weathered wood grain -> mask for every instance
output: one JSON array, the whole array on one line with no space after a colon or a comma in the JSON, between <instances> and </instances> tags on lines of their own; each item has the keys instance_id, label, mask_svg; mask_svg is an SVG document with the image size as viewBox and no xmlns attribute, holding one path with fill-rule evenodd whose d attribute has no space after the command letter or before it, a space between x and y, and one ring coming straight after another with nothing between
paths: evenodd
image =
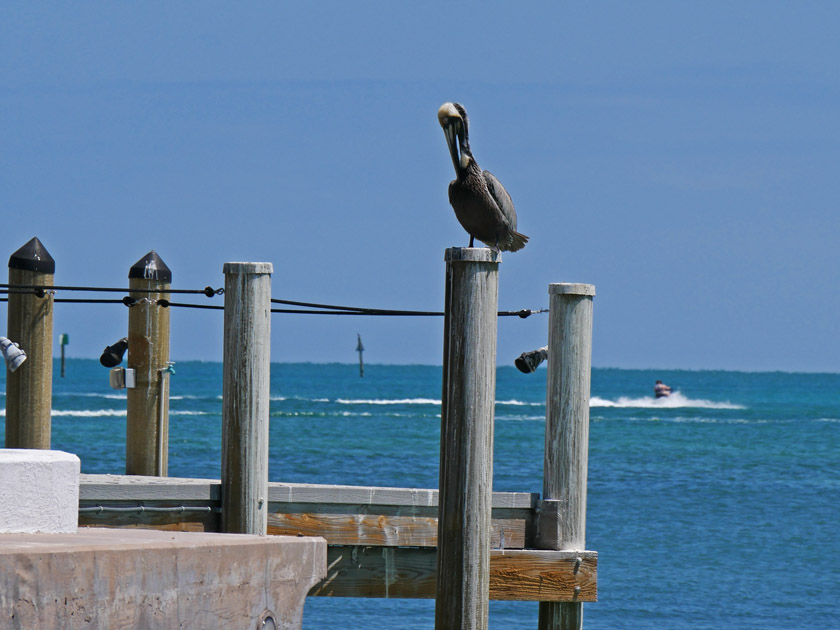
<instances>
[{"instance_id":1,"label":"weathered wood grain","mask_svg":"<svg viewBox=\"0 0 840 630\"><path fill-rule=\"evenodd\" d=\"M322 536L332 545L403 546L433 547L437 545L438 515L427 516L392 514L368 514L361 511L341 513L307 512L272 512L268 515L268 534L281 535ZM492 548L524 549L526 537L526 518L493 519L490 543Z\"/></svg>"},{"instance_id":2,"label":"weathered wood grain","mask_svg":"<svg viewBox=\"0 0 840 630\"><path fill-rule=\"evenodd\" d=\"M544 514L540 517L537 547L550 549L572 550L585 548L585 533L588 465L589 412L594 285L562 283L549 285L550 300L545 451L543 497ZM582 625L582 605L577 601L557 604L545 598L540 605L539 630L579 630Z\"/></svg>"},{"instance_id":3,"label":"weathered wood grain","mask_svg":"<svg viewBox=\"0 0 840 630\"><path fill-rule=\"evenodd\" d=\"M446 296L444 323L443 390L442 395L440 477L440 515L438 525L438 541L435 628L484 630L488 624L489 557L492 485L496 358L496 344L499 252L485 248L451 248L446 250Z\"/></svg>"},{"instance_id":4,"label":"weathered wood grain","mask_svg":"<svg viewBox=\"0 0 840 630\"><path fill-rule=\"evenodd\" d=\"M271 291L272 263L233 262L224 264L225 282L223 394L222 415L222 528L227 533L266 534L268 505L268 453Z\"/></svg>"},{"instance_id":5,"label":"weathered wood grain","mask_svg":"<svg viewBox=\"0 0 840 630\"><path fill-rule=\"evenodd\" d=\"M269 506L269 533L296 535L321 535L329 541L332 566L330 576L316 589L320 595L372 597L435 597L437 492L413 489L271 484L284 497L294 496L299 502L288 503L272 502ZM518 550L524 545L532 543L537 495L528 493L494 493L489 584L490 597L494 599L595 601L597 555L593 552ZM194 531L220 531L220 483L214 480L82 474L79 501L82 507L99 505L163 507L168 506L211 507L212 513L105 512L80 514L80 524L91 526L129 527ZM575 575L573 558L582 557L580 575ZM372 496L387 502L381 505L365 502ZM498 549L504 531L504 552ZM574 586L582 588L575 600ZM317 503L325 497L333 503Z\"/></svg>"},{"instance_id":6,"label":"weathered wood grain","mask_svg":"<svg viewBox=\"0 0 840 630\"><path fill-rule=\"evenodd\" d=\"M597 601L597 553L589 551L514 550L502 552L493 550L491 554L491 599L511 600L574 602Z\"/></svg>"},{"instance_id":7,"label":"weathered wood grain","mask_svg":"<svg viewBox=\"0 0 840 630\"><path fill-rule=\"evenodd\" d=\"M281 483L273 482L268 485L270 502L285 503L352 504L386 506L427 506L437 508L439 492L435 489L425 489L390 487L384 487ZM495 508L518 508L531 509L535 508L539 499L539 493L513 492L493 492L491 505Z\"/></svg>"},{"instance_id":8,"label":"weathered wood grain","mask_svg":"<svg viewBox=\"0 0 840 630\"><path fill-rule=\"evenodd\" d=\"M436 582L435 571L437 550L432 548L394 548L347 546L330 546L328 552L328 577L310 591L310 596L417 598L435 598ZM489 599L532 601L580 602L597 600L597 553L590 551L577 552L534 550L507 551L493 550L490 554Z\"/></svg>"},{"instance_id":9,"label":"weathered wood grain","mask_svg":"<svg viewBox=\"0 0 840 630\"><path fill-rule=\"evenodd\" d=\"M424 507L433 508L432 513L437 513L438 491L433 489L423 489L369 486L353 486L271 482L268 491L270 504L358 505L367 507L368 513L385 506ZM220 499L220 480L185 478L96 474L80 474L80 498L96 499L133 500L156 499ZM492 508L499 509L534 510L538 504L540 494L523 492L493 492L492 497Z\"/></svg>"},{"instance_id":10,"label":"weathered wood grain","mask_svg":"<svg viewBox=\"0 0 840 630\"><path fill-rule=\"evenodd\" d=\"M220 501L221 483L217 480L165 477L95 474L84 474L80 474L80 502L84 502L136 501Z\"/></svg>"}]
</instances>

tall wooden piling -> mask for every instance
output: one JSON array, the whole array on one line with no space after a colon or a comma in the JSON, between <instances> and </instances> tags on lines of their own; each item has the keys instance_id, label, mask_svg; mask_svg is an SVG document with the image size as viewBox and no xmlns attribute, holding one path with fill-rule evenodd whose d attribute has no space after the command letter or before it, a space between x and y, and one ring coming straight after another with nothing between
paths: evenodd
<instances>
[{"instance_id":1,"label":"tall wooden piling","mask_svg":"<svg viewBox=\"0 0 840 630\"><path fill-rule=\"evenodd\" d=\"M15 372L7 371L6 391L5 448L49 449L51 441L52 356L53 328L53 294L48 291L13 289L15 285L54 286L55 261L36 236L13 254L9 259L8 338L17 343L27 356L26 360Z\"/></svg>"},{"instance_id":2,"label":"tall wooden piling","mask_svg":"<svg viewBox=\"0 0 840 630\"><path fill-rule=\"evenodd\" d=\"M136 387L127 389L126 475L166 476L168 471L168 391L165 385L170 355L170 310L158 301L170 298L172 273L156 252L151 251L129 268L130 297L136 301L129 309L128 322L128 345L127 368L135 370Z\"/></svg>"},{"instance_id":3,"label":"tall wooden piling","mask_svg":"<svg viewBox=\"0 0 840 630\"><path fill-rule=\"evenodd\" d=\"M435 629L487 629L488 620L494 407L495 399L496 350L499 253L485 248L451 248L446 251L446 294L445 303L439 504Z\"/></svg>"},{"instance_id":4,"label":"tall wooden piling","mask_svg":"<svg viewBox=\"0 0 840 630\"><path fill-rule=\"evenodd\" d=\"M268 489L268 450L270 365L271 263L230 262L225 264L224 357L222 460L222 532L265 535L267 531Z\"/></svg>"},{"instance_id":5,"label":"tall wooden piling","mask_svg":"<svg viewBox=\"0 0 840 630\"><path fill-rule=\"evenodd\" d=\"M547 404L543 495L539 522L538 543L541 548L563 550L585 550L585 541L592 333L594 285L562 283L549 285L550 305L547 383ZM578 630L582 628L583 604L578 602L541 602L539 610L539 630Z\"/></svg>"}]
</instances>

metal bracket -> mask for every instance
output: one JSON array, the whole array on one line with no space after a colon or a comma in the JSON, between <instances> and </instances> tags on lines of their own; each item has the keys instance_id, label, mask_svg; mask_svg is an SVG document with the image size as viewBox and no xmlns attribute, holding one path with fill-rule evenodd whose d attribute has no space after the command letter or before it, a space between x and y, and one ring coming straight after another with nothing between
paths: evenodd
<instances>
[{"instance_id":1,"label":"metal bracket","mask_svg":"<svg viewBox=\"0 0 840 630\"><path fill-rule=\"evenodd\" d=\"M111 388L115 389L134 388L136 387L136 378L135 369L129 368L116 367L111 370L109 374L109 380Z\"/></svg>"}]
</instances>

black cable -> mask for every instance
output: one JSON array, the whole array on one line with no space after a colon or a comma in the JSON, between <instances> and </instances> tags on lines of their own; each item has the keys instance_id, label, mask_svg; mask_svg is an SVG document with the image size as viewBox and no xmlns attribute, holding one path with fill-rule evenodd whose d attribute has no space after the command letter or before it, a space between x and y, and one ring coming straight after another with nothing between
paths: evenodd
<instances>
[{"instance_id":1,"label":"black cable","mask_svg":"<svg viewBox=\"0 0 840 630\"><path fill-rule=\"evenodd\" d=\"M203 309L220 310L224 310L224 306L218 305L194 304L169 302L164 300L159 300L158 303L165 302L167 303L160 306L183 307L188 308Z\"/></svg>"},{"instance_id":2,"label":"black cable","mask_svg":"<svg viewBox=\"0 0 840 630\"><path fill-rule=\"evenodd\" d=\"M271 309L271 313L298 314L337 315L377 316L442 316L444 312L405 311L371 309L347 310L318 310L296 309Z\"/></svg>"},{"instance_id":3,"label":"black cable","mask_svg":"<svg viewBox=\"0 0 840 630\"><path fill-rule=\"evenodd\" d=\"M104 304L112 303L115 304L125 304L129 306L134 304L126 304L126 299L130 298L125 298L121 300L91 299L58 298L53 300L56 303L81 303Z\"/></svg>"},{"instance_id":4,"label":"black cable","mask_svg":"<svg viewBox=\"0 0 840 630\"><path fill-rule=\"evenodd\" d=\"M306 307L305 309L271 309L271 313L294 314L329 315L403 316L444 316L442 311L420 311L356 307L304 302L279 299L271 299L272 303ZM0 289L0 293L32 293L43 297L46 291L57 291L61 290L101 292L203 294L209 297L224 294L224 289L214 289L208 285L204 290L172 289L164 291L149 289L128 289L97 287L19 285L0 284L6 290ZM85 299L79 298L55 298L54 303L123 304L130 307L137 303L137 299L130 296L126 296L120 300ZM170 306L188 308L223 310L224 306L177 303L161 298L156 301L163 308ZM526 318L533 314L545 313L548 309L531 310L527 308L516 311L498 311L497 316L515 316ZM0 298L0 302L8 302L8 298Z\"/></svg>"},{"instance_id":5,"label":"black cable","mask_svg":"<svg viewBox=\"0 0 840 630\"><path fill-rule=\"evenodd\" d=\"M190 289L169 289L165 290L153 289L141 289L102 287L53 286L0 284L0 289L9 289L9 291L1 291L5 293L10 292L28 292L26 291L17 291L17 289L30 290L34 290L39 292L50 291L71 291L94 292L114 292L127 293L131 292L142 293L166 293L189 294L203 294L210 298L224 293L224 288L214 289L208 286L203 289L192 290Z\"/></svg>"},{"instance_id":6,"label":"black cable","mask_svg":"<svg viewBox=\"0 0 840 630\"><path fill-rule=\"evenodd\" d=\"M295 301L278 299L271 299L272 303L284 304L288 305L315 308L335 310L365 312L373 310L380 310L378 309L374 309L359 307L340 306L316 303L312 303Z\"/></svg>"},{"instance_id":7,"label":"black cable","mask_svg":"<svg viewBox=\"0 0 840 630\"><path fill-rule=\"evenodd\" d=\"M271 309L271 313L298 314L333 315L381 316L443 316L444 312L410 311L380 310L376 309L354 310L347 311L334 310ZM533 314L546 313L548 309L531 310L529 309L522 309L517 311L501 311L497 312L497 316L517 316L524 319Z\"/></svg>"}]
</instances>

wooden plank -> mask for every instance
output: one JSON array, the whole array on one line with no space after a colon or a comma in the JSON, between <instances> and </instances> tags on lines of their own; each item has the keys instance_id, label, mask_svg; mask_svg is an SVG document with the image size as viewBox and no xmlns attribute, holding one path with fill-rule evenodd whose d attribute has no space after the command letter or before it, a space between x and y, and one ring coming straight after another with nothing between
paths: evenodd
<instances>
[{"instance_id":1,"label":"wooden plank","mask_svg":"<svg viewBox=\"0 0 840 630\"><path fill-rule=\"evenodd\" d=\"M216 480L162 477L91 474L80 474L80 501L98 502L121 501L194 501L199 500L220 501L220 482Z\"/></svg>"},{"instance_id":2,"label":"wooden plank","mask_svg":"<svg viewBox=\"0 0 840 630\"><path fill-rule=\"evenodd\" d=\"M433 547L437 545L437 516L370 514L359 512L329 513L317 512L275 512L272 506L268 518L268 534L280 535L322 536L332 545L401 546ZM491 548L521 549L525 547L527 523L525 517L519 518L500 518L492 520Z\"/></svg>"},{"instance_id":3,"label":"wooden plank","mask_svg":"<svg viewBox=\"0 0 840 630\"><path fill-rule=\"evenodd\" d=\"M397 598L435 598L435 571L437 550L433 548L404 548L341 546L330 546L328 550L328 577L309 591L310 596ZM492 550L490 556L490 599L528 601L597 602L597 553L592 551L575 552L571 551L521 550L508 551Z\"/></svg>"},{"instance_id":4,"label":"wooden plank","mask_svg":"<svg viewBox=\"0 0 840 630\"><path fill-rule=\"evenodd\" d=\"M360 504L365 505L423 506L438 507L438 491L434 489L424 489L389 487L356 486L282 483L272 482L269 486L269 498L270 502L290 503ZM539 499L539 493L517 492L494 492L492 496L492 508L534 509Z\"/></svg>"},{"instance_id":5,"label":"wooden plank","mask_svg":"<svg viewBox=\"0 0 840 630\"><path fill-rule=\"evenodd\" d=\"M597 553L591 551L512 550L503 552L491 552L491 598L503 600L515 600L571 602L597 601Z\"/></svg>"},{"instance_id":6,"label":"wooden plank","mask_svg":"<svg viewBox=\"0 0 840 630\"><path fill-rule=\"evenodd\" d=\"M269 486L269 502L276 503L352 504L372 506L387 506L438 507L438 491L433 489L309 484L271 482ZM127 500L161 499L170 498L174 500L207 498L220 500L220 481L207 479L89 474L81 474L81 498ZM493 492L492 508L521 509L534 509L539 501L539 493L517 492Z\"/></svg>"}]
</instances>

